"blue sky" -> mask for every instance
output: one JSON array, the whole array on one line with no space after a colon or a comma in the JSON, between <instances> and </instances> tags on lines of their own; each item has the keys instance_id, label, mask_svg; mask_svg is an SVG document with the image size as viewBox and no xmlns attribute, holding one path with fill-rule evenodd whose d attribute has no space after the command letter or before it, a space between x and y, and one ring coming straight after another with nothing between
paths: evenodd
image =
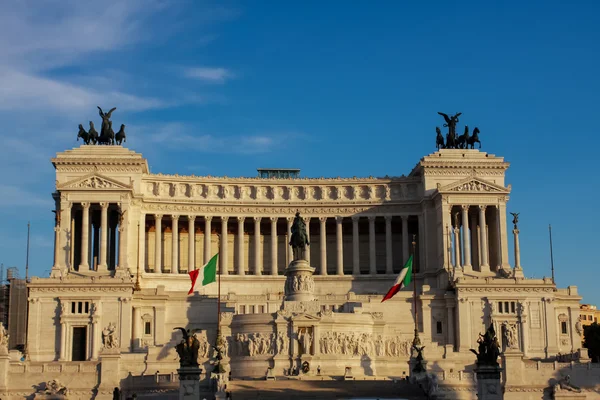
<instances>
[{"instance_id":1,"label":"blue sky","mask_svg":"<svg viewBox=\"0 0 600 400\"><path fill-rule=\"evenodd\" d=\"M77 124L93 120L99 123L96 106L119 108L113 114L114 124L127 124L128 146L146 155L153 172L205 175L255 176L257 167L301 168L303 176L373 176L407 174L422 156L434 151L435 128L443 123L437 112L463 112L460 124L480 127L484 151L503 156L512 164L506 179L513 187L508 211L520 212L522 263L526 276L550 276L548 224L553 224L556 275L559 286L577 285L586 302L600 304L598 285L598 200L599 87L599 2L445 2L245 1L229 2L132 0L102 1L8 1L0 15L0 119L2 123L0 155L0 262L24 272L27 220L32 223L31 273L45 276L52 267L54 170L49 159L57 152L76 146Z\"/></svg>"}]
</instances>

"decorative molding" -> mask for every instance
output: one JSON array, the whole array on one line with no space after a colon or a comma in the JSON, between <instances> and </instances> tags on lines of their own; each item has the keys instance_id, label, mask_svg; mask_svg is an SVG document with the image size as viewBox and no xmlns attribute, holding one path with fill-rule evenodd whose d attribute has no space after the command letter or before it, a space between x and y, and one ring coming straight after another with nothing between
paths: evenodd
<instances>
[{"instance_id":1,"label":"decorative molding","mask_svg":"<svg viewBox=\"0 0 600 400\"><path fill-rule=\"evenodd\" d=\"M247 205L243 206L211 206L180 204L156 203L142 203L142 213L152 214L156 212L162 212L166 214L177 213L186 213L190 214L197 213L201 215L232 216L237 216L241 214L248 216L253 214L274 215L279 215L284 218L298 210L305 215L317 215L322 214L331 215L350 216L361 213L365 213L364 216L383 216L387 214L395 215L404 214L419 215L418 206L408 206L394 205L377 207L375 215L372 206L358 207L299 207L291 205L286 207L282 206L276 206L272 207Z\"/></svg>"}]
</instances>

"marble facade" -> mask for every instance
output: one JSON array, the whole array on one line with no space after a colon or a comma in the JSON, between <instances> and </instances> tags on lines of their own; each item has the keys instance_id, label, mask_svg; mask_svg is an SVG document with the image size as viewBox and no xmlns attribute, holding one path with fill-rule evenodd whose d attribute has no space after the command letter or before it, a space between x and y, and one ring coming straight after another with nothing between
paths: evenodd
<instances>
[{"instance_id":1,"label":"marble facade","mask_svg":"<svg viewBox=\"0 0 600 400\"><path fill-rule=\"evenodd\" d=\"M501 157L476 150L441 150L422 158L407 176L376 178L240 178L152 174L143 155L119 146L84 146L59 153L51 160L56 170L56 220L54 260L50 278L33 278L30 286L28 351L26 363L11 362L8 371L23 371L5 390L25 393L30 368L56 366L56 377L98 366L105 362L116 366L99 388L135 387L136 377L156 375L157 392L175 382L178 365L174 347L181 338L175 326L199 331L201 367L210 374L208 343L215 343L217 284L210 284L189 297L189 270L200 267L218 251L221 280L221 333L228 339L225 358L234 379L264 377L268 367L276 377L308 360L313 374L318 365L325 376L341 376L351 366L353 375L363 377L400 377L408 373L409 343L413 338L412 290L402 291L385 304L380 301L411 253L414 240L420 338L426 346L427 365L440 375L440 389L446 388L457 397L472 398L474 357L469 351L492 318L503 337L503 350L516 355L521 370L529 360L553 360L557 354L577 353L582 343L577 323L580 298L575 287L557 288L551 279L525 279L518 258L509 258L508 240L517 240L507 224L507 204L512 186L504 184L508 163ZM293 258L288 244L292 219L297 210L305 218L311 243L305 258L315 271L310 281L314 301L285 302L286 268ZM89 376L68 387L84 393L94 387ZM549 371L535 382L538 392L548 385ZM507 376L504 380L515 388L524 387L522 380Z\"/></svg>"}]
</instances>

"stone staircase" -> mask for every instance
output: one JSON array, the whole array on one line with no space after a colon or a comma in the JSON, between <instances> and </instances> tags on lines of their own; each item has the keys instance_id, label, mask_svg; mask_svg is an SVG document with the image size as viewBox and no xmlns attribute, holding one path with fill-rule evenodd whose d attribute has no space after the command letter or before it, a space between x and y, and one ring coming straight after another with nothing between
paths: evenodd
<instances>
[{"instance_id":1,"label":"stone staircase","mask_svg":"<svg viewBox=\"0 0 600 400\"><path fill-rule=\"evenodd\" d=\"M229 382L227 390L231 390L233 399L238 400L297 400L330 399L348 400L355 399L367 400L384 399L411 400L423 400L427 398L421 389L416 385L411 384L406 381L376 380L353 381L331 380L301 380L285 379L274 380L236 380Z\"/></svg>"}]
</instances>

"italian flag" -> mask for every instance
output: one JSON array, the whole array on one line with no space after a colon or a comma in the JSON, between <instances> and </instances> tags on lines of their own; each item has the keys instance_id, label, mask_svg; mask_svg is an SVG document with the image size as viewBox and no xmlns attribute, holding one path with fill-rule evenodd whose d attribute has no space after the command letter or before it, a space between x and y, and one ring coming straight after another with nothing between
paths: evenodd
<instances>
[{"instance_id":1,"label":"italian flag","mask_svg":"<svg viewBox=\"0 0 600 400\"><path fill-rule=\"evenodd\" d=\"M188 295L193 293L197 281L200 280L202 286L207 285L216 281L216 280L218 253L217 252L201 269L193 270L188 272L191 280L191 287L188 293Z\"/></svg>"},{"instance_id":2,"label":"italian flag","mask_svg":"<svg viewBox=\"0 0 600 400\"><path fill-rule=\"evenodd\" d=\"M402 289L409 285L412 279L413 259L413 255L411 255L402 269L399 274L393 286L389 290L382 300L382 302L390 299Z\"/></svg>"}]
</instances>

